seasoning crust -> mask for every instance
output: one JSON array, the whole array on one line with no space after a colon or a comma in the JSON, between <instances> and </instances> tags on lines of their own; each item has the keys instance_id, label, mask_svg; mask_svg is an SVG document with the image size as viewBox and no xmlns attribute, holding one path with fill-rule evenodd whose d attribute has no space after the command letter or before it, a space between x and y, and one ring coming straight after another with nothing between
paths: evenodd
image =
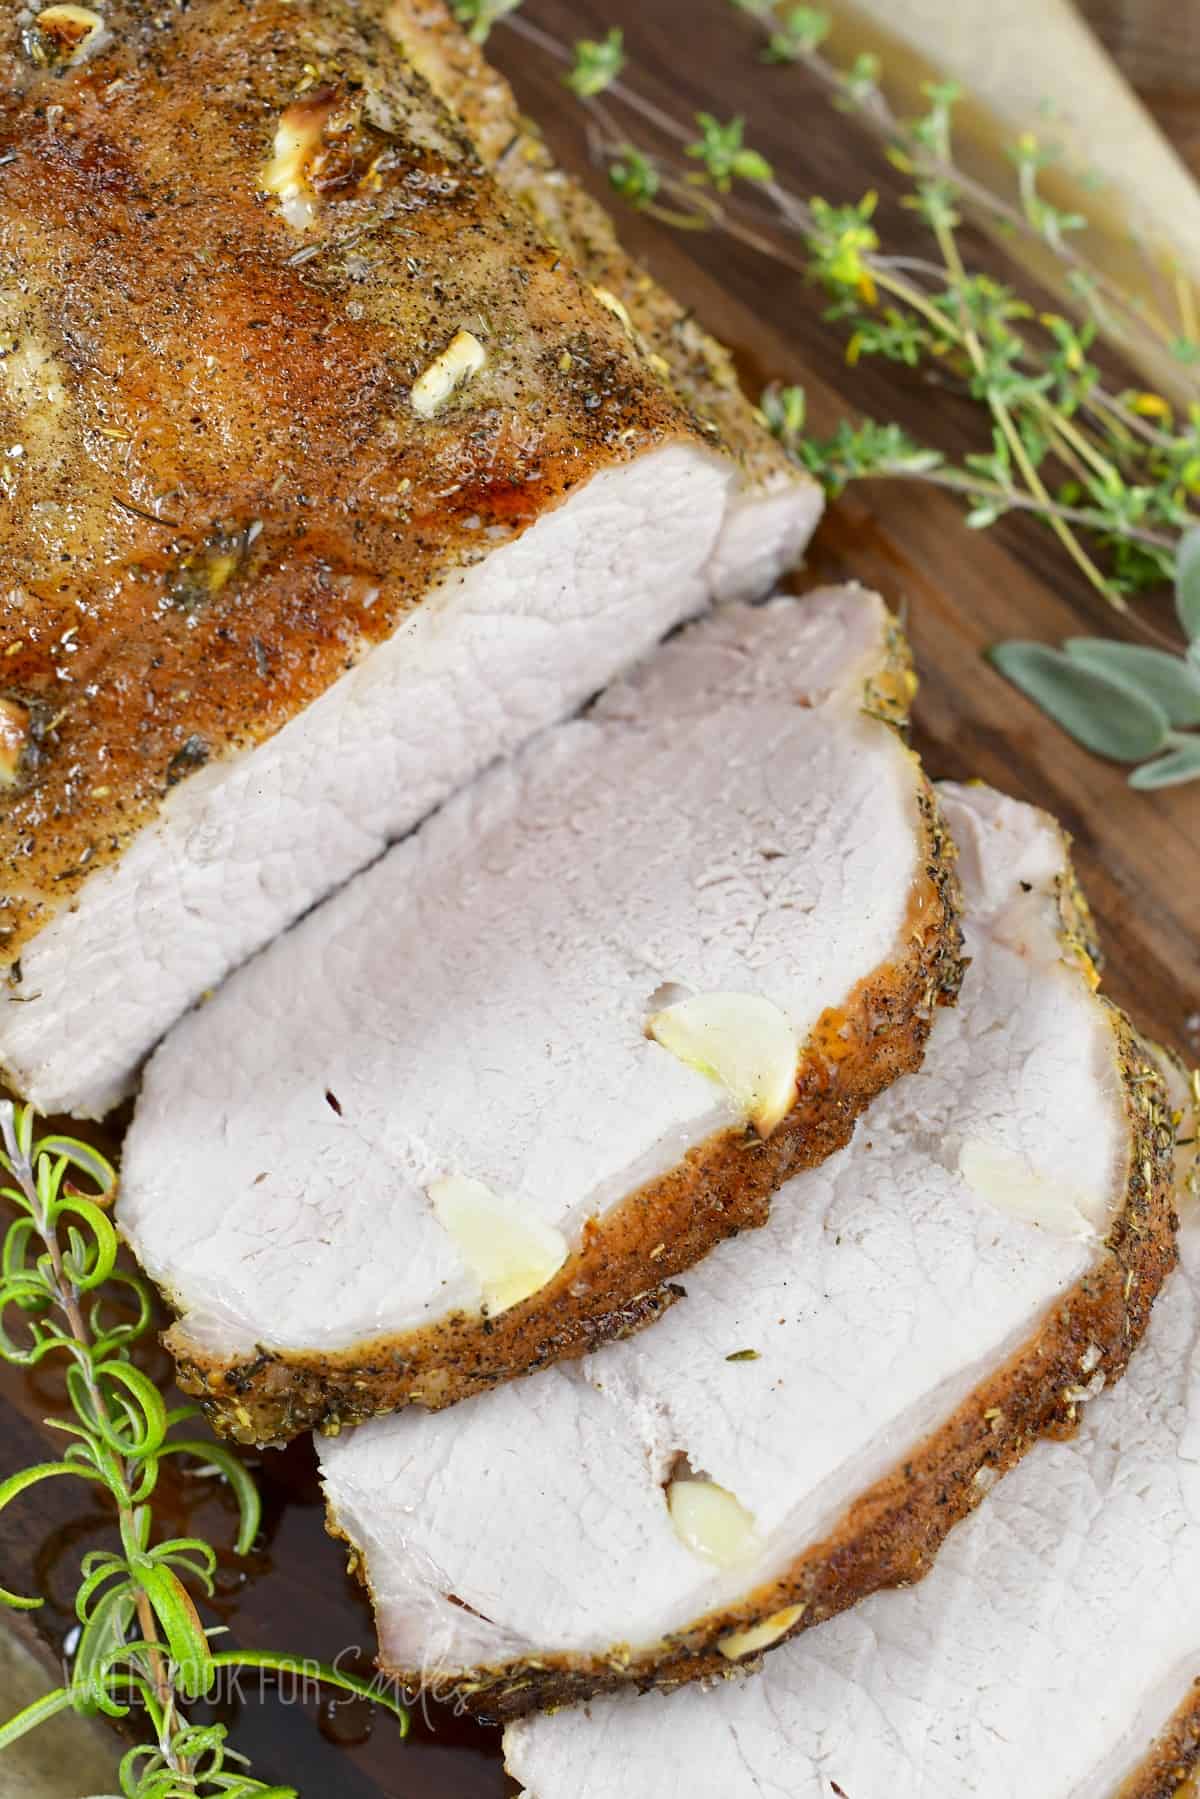
<instances>
[{"instance_id":1,"label":"seasoning crust","mask_svg":"<svg viewBox=\"0 0 1200 1799\"><path fill-rule=\"evenodd\" d=\"M534 122L521 113L511 86L455 21L441 0L372 0L389 30L433 88L461 120L483 160L506 192L530 211L544 235L570 257L588 283L622 309L653 370L666 381L740 465L749 481L765 490L808 480L764 426L761 416L742 391L731 354L623 248L609 214L578 180L559 167Z\"/></svg>"},{"instance_id":2,"label":"seasoning crust","mask_svg":"<svg viewBox=\"0 0 1200 1799\"><path fill-rule=\"evenodd\" d=\"M210 763L264 741L395 629L432 584L515 536L600 467L628 462L656 443L698 435L686 413L645 365L625 330L486 174L467 136L386 34L354 4L104 1L101 30L66 45L20 8L0 28L0 568L0 956L19 967L20 946L150 819L170 789ZM418 385L463 331L484 357L427 412Z\"/></svg>"}]
</instances>

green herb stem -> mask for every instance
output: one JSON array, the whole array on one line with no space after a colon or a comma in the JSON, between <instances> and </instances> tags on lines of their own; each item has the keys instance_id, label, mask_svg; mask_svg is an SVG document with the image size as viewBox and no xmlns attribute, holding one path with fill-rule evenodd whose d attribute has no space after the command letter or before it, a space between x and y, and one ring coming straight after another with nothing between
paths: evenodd
<instances>
[{"instance_id":1,"label":"green herb stem","mask_svg":"<svg viewBox=\"0 0 1200 1799\"><path fill-rule=\"evenodd\" d=\"M9 1178L1 1191L18 1214L7 1230L0 1267L0 1355L17 1365L32 1366L54 1351L67 1356L65 1385L75 1418L46 1420L71 1440L62 1460L17 1472L0 1483L0 1508L45 1478L70 1474L106 1486L114 1501L122 1551L93 1550L84 1555L75 1609L81 1628L70 1685L0 1726L0 1748L68 1707L122 1717L139 1705L155 1741L135 1746L120 1763L124 1799L215 1799L219 1793L261 1798L282 1792L245 1775L222 1772L231 1758L224 1725L193 1726L180 1706L207 1693L217 1666L286 1667L381 1702L407 1724L399 1702L351 1677L293 1657L236 1651L214 1658L189 1585L211 1597L217 1552L200 1538L155 1539L150 1503L165 1456L192 1455L226 1478L239 1507L238 1552L248 1552L259 1526L259 1500L248 1472L225 1446L169 1435L195 1408L168 1409L159 1391L130 1358L130 1346L150 1328L153 1310L143 1282L116 1267L117 1237L106 1211L117 1177L107 1161L83 1142L55 1135L35 1140L33 1111L0 1100L0 1171ZM105 1292L115 1283L134 1295L138 1311L132 1322L107 1320L102 1310ZM6 1327L10 1309L24 1318L19 1340ZM84 1175L91 1193L66 1181L68 1172ZM5 1594L10 1605L40 1604Z\"/></svg>"}]
</instances>

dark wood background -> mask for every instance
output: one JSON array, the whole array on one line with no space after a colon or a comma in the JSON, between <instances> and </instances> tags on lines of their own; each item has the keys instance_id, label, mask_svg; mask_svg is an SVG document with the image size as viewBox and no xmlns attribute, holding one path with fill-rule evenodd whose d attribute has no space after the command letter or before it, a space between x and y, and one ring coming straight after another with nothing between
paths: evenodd
<instances>
[{"instance_id":1,"label":"dark wood background","mask_svg":"<svg viewBox=\"0 0 1200 1799\"><path fill-rule=\"evenodd\" d=\"M1068 826L1109 954L1108 988L1148 1031L1194 1057L1200 1042L1200 785L1157 796L1132 794L1122 772L1080 751L988 669L980 652L997 639L1025 635L1052 642L1074 632L1110 632L1117 623L1036 524L1007 524L982 536L965 531L957 505L931 490L881 482L833 508L810 557L811 578L857 577L877 586L906 615L923 682L916 711L918 741L934 776L980 777L1057 813ZM623 25L638 88L677 116L704 108L747 115L750 138L798 191L844 201L877 186L885 237L898 247L913 239L913 219L899 207L896 179L873 143L792 70L770 70L757 61L754 29L722 0L606 0L602 6L528 0L527 13L564 39ZM978 418L956 395L889 366L866 362L848 371L837 331L822 321L822 299L797 276L712 234L673 235L643 219L629 218L626 235L648 265L735 348L752 387L774 377L805 384L818 431L856 410L903 423L914 434L951 449L978 443ZM281 1705L268 1697L238 1707L234 1736L261 1778L297 1782L309 1799L499 1799L510 1790L499 1765L497 1735L443 1716L416 1722L412 1740L402 1748L384 1718L371 1723L356 1705L321 1716L313 1706ZM367 1607L344 1574L342 1552L325 1535L308 1445L261 1460L267 1512L264 1550L242 1569L229 1559L216 1612L240 1643L333 1657L348 1650L368 1666L372 1634ZM0 1515L0 1583L49 1593L49 1604L20 1627L55 1656L68 1636L80 1552L106 1539L106 1516L61 1482ZM491 46L568 164L588 172L577 112L553 65L504 28ZM39 1421L56 1401L50 1372L26 1383L6 1377L2 1473L44 1457L46 1433ZM186 1480L164 1493L178 1520L228 1542L232 1525L220 1497L198 1500ZM1170 87L1151 96L1190 145L1200 145L1200 100Z\"/></svg>"},{"instance_id":2,"label":"dark wood background","mask_svg":"<svg viewBox=\"0 0 1200 1799\"><path fill-rule=\"evenodd\" d=\"M1080 9L1191 169L1200 175L1200 8L1191 0L1077 0Z\"/></svg>"}]
</instances>

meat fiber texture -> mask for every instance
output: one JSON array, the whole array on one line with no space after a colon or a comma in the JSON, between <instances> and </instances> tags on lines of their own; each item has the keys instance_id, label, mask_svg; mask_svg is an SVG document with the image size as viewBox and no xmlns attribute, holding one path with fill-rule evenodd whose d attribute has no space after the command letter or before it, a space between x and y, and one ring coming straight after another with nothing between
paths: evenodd
<instances>
[{"instance_id":1,"label":"meat fiber texture","mask_svg":"<svg viewBox=\"0 0 1200 1799\"><path fill-rule=\"evenodd\" d=\"M511 1727L506 1738L507 1763L531 1799L623 1799L638 1792L664 1799L829 1799L1009 1799L1026 1792L1048 1799L1160 1799L1177 1794L1200 1749L1194 1680L1200 1673L1200 1633L1194 1600L1200 1576L1200 1231L1196 1200L1181 1184L1181 1270L1169 1280L1123 1383L1091 1401L1075 1439L1041 1447L951 1537L932 1572L914 1590L878 1596L769 1659L758 1678L626 1703L613 1700ZM1162 1724L1185 1693L1189 1697L1161 1739ZM1180 1134L1195 1131L1194 1111Z\"/></svg>"},{"instance_id":2,"label":"meat fiber texture","mask_svg":"<svg viewBox=\"0 0 1200 1799\"><path fill-rule=\"evenodd\" d=\"M801 558L824 507L822 489L765 429L762 415L743 394L730 353L707 333L691 308L681 304L624 251L609 214L580 183L559 168L535 125L521 115L511 88L439 0L370 0L408 56L467 129L479 153L505 191L532 213L543 233L569 256L597 296L623 319L647 359L739 466L739 482L730 500L711 571L714 588L719 598L748 599L763 593Z\"/></svg>"},{"instance_id":3,"label":"meat fiber texture","mask_svg":"<svg viewBox=\"0 0 1200 1799\"><path fill-rule=\"evenodd\" d=\"M946 789L946 819L961 848L968 971L958 1008L938 1015L923 1066L876 1101L844 1151L783 1189L762 1232L720 1248L687 1278L687 1297L643 1337L441 1415L398 1415L321 1447L330 1518L355 1547L374 1598L382 1664L492 1713L516 1712L628 1682L670 1684L729 1669L886 1583L919 1575L949 1528L1044 1429L1061 1425L1121 1370L1171 1258L1172 1145L1162 1081L1116 1011L1098 996L1062 838L1045 816L981 789ZM854 1775L846 1787L855 1796L884 1790ZM810 1671L824 1656L820 1640L798 1664ZM859 1644L871 1628L848 1623L844 1640ZM837 1709L814 1701L810 1717L826 1721ZM871 1618L901 1617L880 1601Z\"/></svg>"},{"instance_id":4,"label":"meat fiber texture","mask_svg":"<svg viewBox=\"0 0 1200 1799\"><path fill-rule=\"evenodd\" d=\"M581 719L558 727L479 781L182 1021L151 1061L125 1149L119 1224L181 1318L169 1337L184 1380L233 1434L268 1440L416 1401L434 1406L646 1322L677 1296L670 1276L746 1225L760 1223L781 1180L841 1145L866 1101L919 1059L935 1002L957 983L958 924L951 860L920 766L882 713L900 717L911 684L903 644L879 598L853 586L759 608L727 607L672 641ZM786 1032L784 1076L796 1071L791 1106L772 1127L748 1127L745 1098L646 1034L650 1020L681 995L745 994ZM519 1303L496 1304L485 1270L440 1212L446 1179L473 1183L467 1199L495 1216L487 1254L521 1242L559 1257Z\"/></svg>"},{"instance_id":5,"label":"meat fiber texture","mask_svg":"<svg viewBox=\"0 0 1200 1799\"><path fill-rule=\"evenodd\" d=\"M9 452L0 472L0 628L7 653L0 693L0 948L8 987L0 1014L0 1068L41 1109L101 1115L126 1093L146 1052L188 1005L492 760L579 705L707 599L735 466L630 341L629 330L486 173L470 141L368 9L344 0L195 0L187 9L111 0L94 30L83 13L52 26L11 7L0 24L0 425Z\"/></svg>"}]
</instances>

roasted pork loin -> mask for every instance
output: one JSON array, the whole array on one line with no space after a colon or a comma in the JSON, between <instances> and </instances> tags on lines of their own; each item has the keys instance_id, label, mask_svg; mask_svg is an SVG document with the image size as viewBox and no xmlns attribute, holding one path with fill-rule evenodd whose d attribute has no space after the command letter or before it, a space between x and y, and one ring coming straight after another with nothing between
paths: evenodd
<instances>
[{"instance_id":1,"label":"roasted pork loin","mask_svg":"<svg viewBox=\"0 0 1200 1799\"><path fill-rule=\"evenodd\" d=\"M349 1539L374 1595L382 1663L413 1683L431 1679L486 1714L516 1713L627 1683L671 1685L730 1669L872 1592L922 1575L947 1532L1042 1433L1072 1423L1086 1399L1121 1373L1172 1258L1173 1142L1162 1081L1119 1013L1096 993L1085 922L1059 833L1044 816L978 787L946 790L945 813L962 861L968 970L958 1008L938 1015L922 1068L875 1101L847 1149L782 1190L762 1231L719 1248L687 1277L687 1297L642 1337L440 1415L413 1413L377 1422L321 1448L332 1525Z\"/></svg>"},{"instance_id":2,"label":"roasted pork loin","mask_svg":"<svg viewBox=\"0 0 1200 1799\"><path fill-rule=\"evenodd\" d=\"M1090 1401L1075 1440L1039 1447L950 1539L931 1573L911 1592L881 1594L768 1659L758 1678L730 1682L720 1691L614 1700L515 1725L505 1738L509 1765L531 1799L687 1799L710 1794L726 1799L825 1799L836 1792L862 1799L959 1799L1181 1799L1200 1756L1200 1633L1194 1597L1200 1584L1200 1467L1196 1434L1200 1404L1200 1218L1181 1181L1181 1271L1169 1280L1121 1386ZM1090 1357L1074 1372L1081 1388L1095 1389L1101 1366ZM1195 1136L1194 1114L1183 1123L1184 1136Z\"/></svg>"},{"instance_id":3,"label":"roasted pork loin","mask_svg":"<svg viewBox=\"0 0 1200 1799\"><path fill-rule=\"evenodd\" d=\"M0 948L8 981L0 1016L0 1068L38 1106L99 1115L125 1093L146 1050L189 1004L491 760L581 703L709 596L727 499L745 477L633 340L629 328L484 170L470 140L366 6L347 0L196 0L186 8L107 0L92 8L7 8L0 29L0 607L5 654L0 690Z\"/></svg>"},{"instance_id":4,"label":"roasted pork loin","mask_svg":"<svg viewBox=\"0 0 1200 1799\"><path fill-rule=\"evenodd\" d=\"M902 717L912 683L904 645L880 600L853 586L758 608L728 606L676 638L592 708L489 772L180 1022L150 1062L124 1155L119 1224L181 1317L169 1337L186 1388L203 1394L221 1428L248 1439L272 1440L414 1402L433 1407L589 1347L657 1315L680 1291L670 1278L744 1226L762 1223L779 1182L841 1147L863 1105L919 1060L937 999L957 985L959 932L952 858L919 765L889 721Z\"/></svg>"},{"instance_id":5,"label":"roasted pork loin","mask_svg":"<svg viewBox=\"0 0 1200 1799\"><path fill-rule=\"evenodd\" d=\"M542 233L566 253L595 293L625 321L650 362L736 462L741 476L728 508L711 570L715 592L722 598L752 598L767 590L802 554L822 509L822 491L763 429L761 417L743 394L730 354L705 331L692 310L680 304L625 252L609 215L578 182L558 167L535 126L521 115L510 85L486 60L479 46L460 29L441 0L371 0L406 54L467 129L479 153L504 190L533 214Z\"/></svg>"}]
</instances>

